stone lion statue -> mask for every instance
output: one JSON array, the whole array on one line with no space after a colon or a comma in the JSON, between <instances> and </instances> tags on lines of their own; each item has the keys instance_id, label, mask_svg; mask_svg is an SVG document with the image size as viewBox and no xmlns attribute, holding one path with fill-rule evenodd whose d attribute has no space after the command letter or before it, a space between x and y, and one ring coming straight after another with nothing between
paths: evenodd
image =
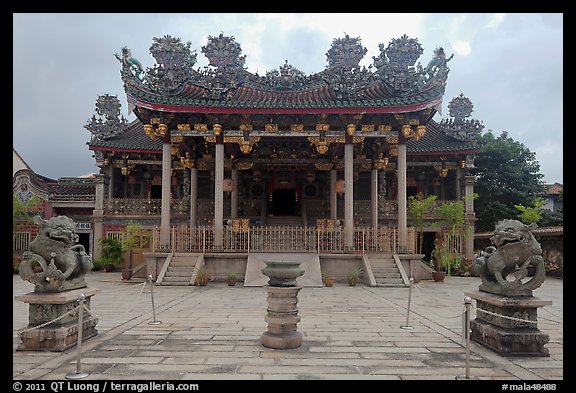
<instances>
[{"instance_id":1,"label":"stone lion statue","mask_svg":"<svg viewBox=\"0 0 576 393\"><path fill-rule=\"evenodd\" d=\"M532 296L532 290L538 288L543 282L545 278L545 267L541 247L531 232L537 224L526 225L516 220L505 219L497 223L494 234L490 239L493 245L486 248L475 260L473 266L476 272L481 276L482 284L478 287L482 291L498 294L516 296ZM536 270L533 277L525 282L521 281L528 276L527 266L534 265ZM513 281L506 280L509 275L514 277Z\"/></svg>"},{"instance_id":2,"label":"stone lion statue","mask_svg":"<svg viewBox=\"0 0 576 393\"><path fill-rule=\"evenodd\" d=\"M77 243L79 238L75 230L75 224L73 220L65 216L59 216L44 220L36 215L33 222L41 227L37 236L29 245L29 250L24 253L19 269L21 278L35 284L35 292L57 292L84 287L88 286L84 279L85 275L92 267L92 259L90 255L86 254L84 246ZM41 266L41 271L35 271L34 265Z\"/></svg>"}]
</instances>

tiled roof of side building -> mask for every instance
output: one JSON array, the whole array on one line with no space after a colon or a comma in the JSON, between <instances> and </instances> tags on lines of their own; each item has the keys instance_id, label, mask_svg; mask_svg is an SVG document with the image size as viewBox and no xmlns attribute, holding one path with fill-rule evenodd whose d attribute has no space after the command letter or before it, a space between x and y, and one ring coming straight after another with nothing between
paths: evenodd
<instances>
[{"instance_id":1,"label":"tiled roof of side building","mask_svg":"<svg viewBox=\"0 0 576 393\"><path fill-rule=\"evenodd\" d=\"M95 150L99 148L133 149L147 151L162 151L162 141L158 138L153 140L145 134L142 123L138 120L133 120L128 126L124 132L118 135L105 139L99 139L88 142L88 145Z\"/></svg>"},{"instance_id":2,"label":"tiled roof of side building","mask_svg":"<svg viewBox=\"0 0 576 393\"><path fill-rule=\"evenodd\" d=\"M426 132L423 137L416 141L411 139L406 142L407 154L430 153L470 152L476 152L478 149L477 145L472 141L465 141L459 140L446 134L436 122L432 120L426 125Z\"/></svg>"}]
</instances>

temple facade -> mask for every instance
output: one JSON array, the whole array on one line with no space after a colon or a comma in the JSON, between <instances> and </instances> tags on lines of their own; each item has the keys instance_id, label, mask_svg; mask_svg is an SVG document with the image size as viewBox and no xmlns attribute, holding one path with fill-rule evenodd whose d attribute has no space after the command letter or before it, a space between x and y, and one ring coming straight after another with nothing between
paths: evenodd
<instances>
[{"instance_id":1,"label":"temple facade","mask_svg":"<svg viewBox=\"0 0 576 393\"><path fill-rule=\"evenodd\" d=\"M380 46L380 53L368 68L358 66L367 51L360 38L346 37L334 39L326 54L326 69L308 76L287 63L263 76L246 71L242 49L232 36L208 36L208 44L200 49L210 65L195 70L197 52L173 36L154 38L150 50L156 64L145 71L127 47L118 55L129 109L138 118L129 124L121 115L119 98L107 95L98 97L95 114L85 127L93 134L88 145L101 169L95 180L95 208L92 215L95 257L99 254L98 239L120 233L129 222L138 222L150 231L149 253L165 256L180 253L248 255L261 252L281 252L331 254L414 254L417 232L408 225L407 198L418 193L438 196L437 204L465 199L466 217L473 231L473 176L469 176L477 150L475 138L483 127L480 121L469 119L473 105L463 94L450 100L449 117L437 123L433 118L442 105L450 58L438 47L425 67L415 63L424 51L416 39L403 36ZM462 242L462 254L471 261L473 250L473 236ZM432 221L437 218L433 212L427 218Z\"/></svg>"}]
</instances>

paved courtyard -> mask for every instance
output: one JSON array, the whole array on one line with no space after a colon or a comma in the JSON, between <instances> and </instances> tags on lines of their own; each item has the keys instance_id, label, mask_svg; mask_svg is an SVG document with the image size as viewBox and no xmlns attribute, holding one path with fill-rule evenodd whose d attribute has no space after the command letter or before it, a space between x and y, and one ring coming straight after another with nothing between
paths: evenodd
<instances>
[{"instance_id":1,"label":"paved courtyard","mask_svg":"<svg viewBox=\"0 0 576 393\"><path fill-rule=\"evenodd\" d=\"M413 330L400 329L406 322L408 288L352 287L340 282L331 288L304 288L299 295L300 322L297 329L303 334L303 346L289 351L264 348L258 340L266 328L266 291L261 287L229 287L224 283L209 283L207 287L154 287L156 318L163 324L149 325L153 318L149 285L137 280L122 282L120 273L90 272L87 277L89 287L99 288L100 292L92 298L92 312L98 319L98 335L83 344L82 370L91 374L85 379L130 380L218 380L319 379L454 380L456 376L464 376L465 352L461 339L464 292L477 290L480 280L476 278L450 277L442 284L424 280L413 288L410 321ZM501 356L472 342L470 376L485 380L563 380L563 279L548 278L534 296L554 303L538 311L539 329L550 336L550 357L522 358ZM28 305L13 299L13 379L38 379L62 380L68 372L76 371L76 347L63 353L16 351L17 331L26 327L28 322ZM13 275L14 296L33 291L33 285Z\"/></svg>"}]
</instances>

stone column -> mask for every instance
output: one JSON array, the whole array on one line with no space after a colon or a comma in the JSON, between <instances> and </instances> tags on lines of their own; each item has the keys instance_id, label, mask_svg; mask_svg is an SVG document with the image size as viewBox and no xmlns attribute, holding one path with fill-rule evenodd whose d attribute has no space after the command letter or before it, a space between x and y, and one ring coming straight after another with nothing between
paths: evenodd
<instances>
[{"instance_id":1,"label":"stone column","mask_svg":"<svg viewBox=\"0 0 576 393\"><path fill-rule=\"evenodd\" d=\"M398 217L398 240L400 251L405 252L408 247L407 215L407 201L406 194L407 196L406 183L406 140L400 131L398 138L397 176L398 180L397 191Z\"/></svg>"},{"instance_id":2,"label":"stone column","mask_svg":"<svg viewBox=\"0 0 576 393\"><path fill-rule=\"evenodd\" d=\"M373 229L376 231L378 227L378 169L372 167L371 174L371 220Z\"/></svg>"},{"instance_id":3,"label":"stone column","mask_svg":"<svg viewBox=\"0 0 576 393\"><path fill-rule=\"evenodd\" d=\"M238 170L234 168L233 168L231 172L231 178L233 187L233 191L231 193L231 219L237 219L238 211Z\"/></svg>"},{"instance_id":4,"label":"stone column","mask_svg":"<svg viewBox=\"0 0 576 393\"><path fill-rule=\"evenodd\" d=\"M104 176L101 174L97 174L95 181L95 208L93 211L93 223L94 241L93 256L93 260L100 259L101 255L101 251L100 240L103 236L103 232L104 200Z\"/></svg>"},{"instance_id":5,"label":"stone column","mask_svg":"<svg viewBox=\"0 0 576 393\"><path fill-rule=\"evenodd\" d=\"M345 206L344 223L345 247L352 249L353 247L354 221L353 223L353 144L348 140L345 145L345 193Z\"/></svg>"},{"instance_id":6,"label":"stone column","mask_svg":"<svg viewBox=\"0 0 576 393\"><path fill-rule=\"evenodd\" d=\"M220 124L214 124L214 133L216 134L215 157L215 179L214 224L214 245L216 249L221 249L223 246L223 189L224 167L224 151L223 138L221 135L222 130Z\"/></svg>"},{"instance_id":7,"label":"stone column","mask_svg":"<svg viewBox=\"0 0 576 393\"><path fill-rule=\"evenodd\" d=\"M112 165L110 163L109 170L109 176L108 195L108 201L111 202L113 197L114 179L114 169Z\"/></svg>"},{"instance_id":8,"label":"stone column","mask_svg":"<svg viewBox=\"0 0 576 393\"><path fill-rule=\"evenodd\" d=\"M197 222L197 169L194 161L194 166L190 170L190 226L196 226Z\"/></svg>"},{"instance_id":9,"label":"stone column","mask_svg":"<svg viewBox=\"0 0 576 393\"><path fill-rule=\"evenodd\" d=\"M465 217L468 222L467 235L465 238L465 258L467 262L472 263L474 256L474 234L475 216L474 207L473 188L475 180L474 176L469 175L464 177L465 187Z\"/></svg>"},{"instance_id":10,"label":"stone column","mask_svg":"<svg viewBox=\"0 0 576 393\"><path fill-rule=\"evenodd\" d=\"M160 236L160 245L168 246L170 242L170 220L171 178L171 145L170 138L169 136L163 140L162 173L162 188L161 211Z\"/></svg>"},{"instance_id":11,"label":"stone column","mask_svg":"<svg viewBox=\"0 0 576 393\"><path fill-rule=\"evenodd\" d=\"M334 220L338 219L337 218L337 195L336 191L337 173L336 169L331 169L330 174L330 218Z\"/></svg>"},{"instance_id":12,"label":"stone column","mask_svg":"<svg viewBox=\"0 0 576 393\"><path fill-rule=\"evenodd\" d=\"M461 199L461 189L460 185L461 177L461 168L458 166L456 169L455 188L456 201Z\"/></svg>"}]
</instances>

